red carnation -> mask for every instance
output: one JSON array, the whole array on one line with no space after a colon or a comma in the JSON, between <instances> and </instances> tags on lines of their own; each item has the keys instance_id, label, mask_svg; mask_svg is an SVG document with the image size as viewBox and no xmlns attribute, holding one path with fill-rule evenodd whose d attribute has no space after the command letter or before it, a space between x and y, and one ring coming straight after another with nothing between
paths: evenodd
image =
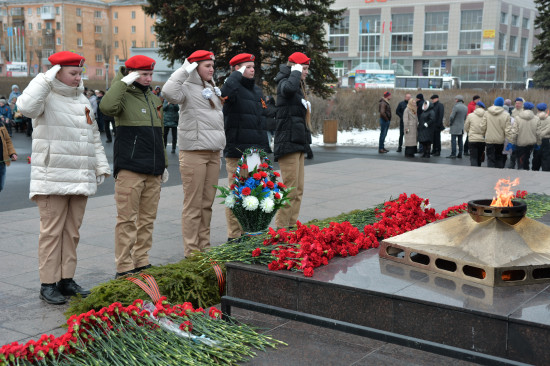
<instances>
[{"instance_id":1,"label":"red carnation","mask_svg":"<svg viewBox=\"0 0 550 366\"><path fill-rule=\"evenodd\" d=\"M312 277L314 273L314 271L312 267L309 267L305 268L303 272L305 277Z\"/></svg>"},{"instance_id":2,"label":"red carnation","mask_svg":"<svg viewBox=\"0 0 550 366\"><path fill-rule=\"evenodd\" d=\"M251 189L249 187L245 187L242 191L242 193L241 191L242 195L247 196L251 194Z\"/></svg>"},{"instance_id":3,"label":"red carnation","mask_svg":"<svg viewBox=\"0 0 550 366\"><path fill-rule=\"evenodd\" d=\"M274 194L275 199L280 199L281 197L281 196L278 192Z\"/></svg>"},{"instance_id":4,"label":"red carnation","mask_svg":"<svg viewBox=\"0 0 550 366\"><path fill-rule=\"evenodd\" d=\"M276 172L273 172L273 173L276 177L280 177L280 173Z\"/></svg>"},{"instance_id":5,"label":"red carnation","mask_svg":"<svg viewBox=\"0 0 550 366\"><path fill-rule=\"evenodd\" d=\"M242 170L247 169L248 169L248 168L247 164L242 164L241 169L244 169Z\"/></svg>"},{"instance_id":6,"label":"red carnation","mask_svg":"<svg viewBox=\"0 0 550 366\"><path fill-rule=\"evenodd\" d=\"M264 178L268 177L268 175L265 171L261 171L263 172L260 172L261 177Z\"/></svg>"},{"instance_id":7,"label":"red carnation","mask_svg":"<svg viewBox=\"0 0 550 366\"><path fill-rule=\"evenodd\" d=\"M278 185L278 187L282 189L286 188L286 185L282 184L284 183L279 182Z\"/></svg>"},{"instance_id":8,"label":"red carnation","mask_svg":"<svg viewBox=\"0 0 550 366\"><path fill-rule=\"evenodd\" d=\"M261 178L261 174L260 173L257 173L253 174L253 179L258 180L262 179Z\"/></svg>"},{"instance_id":9,"label":"red carnation","mask_svg":"<svg viewBox=\"0 0 550 366\"><path fill-rule=\"evenodd\" d=\"M274 183L272 181L268 181L267 183L267 187L270 189L273 189L274 187Z\"/></svg>"},{"instance_id":10,"label":"red carnation","mask_svg":"<svg viewBox=\"0 0 550 366\"><path fill-rule=\"evenodd\" d=\"M261 249L259 248L257 248L253 250L252 253L252 257L257 257L261 255Z\"/></svg>"},{"instance_id":11,"label":"red carnation","mask_svg":"<svg viewBox=\"0 0 550 366\"><path fill-rule=\"evenodd\" d=\"M235 188L235 184L231 184L230 186L230 190L234 190Z\"/></svg>"}]
</instances>

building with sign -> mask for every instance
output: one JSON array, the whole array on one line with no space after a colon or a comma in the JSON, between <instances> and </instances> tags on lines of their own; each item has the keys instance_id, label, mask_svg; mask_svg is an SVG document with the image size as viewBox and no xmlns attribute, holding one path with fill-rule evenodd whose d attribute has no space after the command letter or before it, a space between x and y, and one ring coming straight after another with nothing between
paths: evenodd
<instances>
[{"instance_id":1,"label":"building with sign","mask_svg":"<svg viewBox=\"0 0 550 366\"><path fill-rule=\"evenodd\" d=\"M454 1L426 0L415 2L408 0L336 0L332 7L336 9L346 9L339 24L326 28L332 49L329 55L334 62L334 73L343 78L363 63L377 63L381 69L393 69L396 75L439 76L452 75L460 78L463 86L475 87L524 85L526 79L532 75L534 68L529 63L532 58L532 49L537 43L534 21L537 14L534 2L530 0L484 0L458 0Z\"/></svg>"}]
</instances>

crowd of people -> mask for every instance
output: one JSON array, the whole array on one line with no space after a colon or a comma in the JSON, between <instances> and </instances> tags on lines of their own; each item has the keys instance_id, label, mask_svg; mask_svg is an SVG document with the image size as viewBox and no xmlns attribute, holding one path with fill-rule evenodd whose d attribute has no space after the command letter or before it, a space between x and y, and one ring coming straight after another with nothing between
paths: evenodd
<instances>
[{"instance_id":1,"label":"crowd of people","mask_svg":"<svg viewBox=\"0 0 550 366\"><path fill-rule=\"evenodd\" d=\"M451 135L451 153L447 158L454 159L469 156L471 166L479 166L487 160L487 167L550 171L550 111L546 103L533 104L520 97L516 98L514 108L511 101L498 96L490 107L486 107L478 94L465 106L463 95L457 95L454 99L454 104L449 117L449 131ZM444 121L444 106L439 101L439 96L435 94L431 96L430 101L424 100L423 94L418 94L414 100L409 92L395 109L400 122L400 134L397 152L402 152L405 146L404 156L409 158L421 153L422 158L441 155L441 131L445 130ZM389 152L383 147L391 117L390 103L391 93L386 91L379 103L381 131L380 129L379 154ZM462 142L465 133L467 139Z\"/></svg>"},{"instance_id":2,"label":"crowd of people","mask_svg":"<svg viewBox=\"0 0 550 366\"><path fill-rule=\"evenodd\" d=\"M311 155L311 104L308 100L305 81L309 71L310 58L299 52L292 53L277 75L277 98L266 98L256 83L254 55L243 53L233 57L228 66L233 70L222 87L218 89L213 78L215 57L211 51L199 50L189 55L182 67L173 73L163 87L151 88L156 61L143 55L130 57L119 70L107 92L85 89L82 79L84 57L64 50L50 56L51 69L33 78L22 94L14 87L13 105L11 109L0 97L0 141L3 160L0 164L0 171L18 158L10 138L12 124L2 122L18 114L32 120L31 180L29 198L36 203L40 216L40 233L38 239L40 287L39 297L49 304L64 304L69 296L87 296L90 292L73 281L77 265L77 248L88 197L95 194L99 185L112 175L114 179L117 218L114 226L115 278L143 271L151 266L148 253L153 244L153 233L162 184L169 180L167 150L168 133L172 133L172 154L179 148L179 166L184 195L181 221L185 257L210 248L210 224L221 162L224 157L230 183L243 150L250 148L259 148L273 153L280 166L282 179L287 186L295 187L290 194L290 205L278 211L275 224L280 228L292 226L298 218L304 187L304 158ZM239 240L244 232L230 210L226 211L228 240ZM106 142L113 142L113 171L108 163L100 132L106 132ZM6 174L0 174L0 191ZM114 138L110 135L112 123Z\"/></svg>"}]
</instances>

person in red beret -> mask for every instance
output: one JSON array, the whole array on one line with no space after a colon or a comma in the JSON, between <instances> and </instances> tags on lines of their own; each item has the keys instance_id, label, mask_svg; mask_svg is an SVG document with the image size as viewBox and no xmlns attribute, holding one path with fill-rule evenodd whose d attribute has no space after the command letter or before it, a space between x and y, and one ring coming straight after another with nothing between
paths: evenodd
<instances>
[{"instance_id":1,"label":"person in red beret","mask_svg":"<svg viewBox=\"0 0 550 366\"><path fill-rule=\"evenodd\" d=\"M310 58L300 52L294 52L288 59L287 63L280 66L280 70L275 79L278 84L277 89L277 125L274 143L274 157L279 163L284 184L288 187L296 187L289 194L290 204L278 210L275 220L277 228L287 228L295 225L298 218L304 189L304 159L311 142L311 125L310 120L311 104L307 99L305 80L309 72Z\"/></svg>"},{"instance_id":2,"label":"person in red beret","mask_svg":"<svg viewBox=\"0 0 550 366\"><path fill-rule=\"evenodd\" d=\"M168 181L167 158L164 146L163 135L162 101L152 91L150 86L153 78L155 59L142 55L137 55L128 59L118 72L110 88L103 97L99 107L103 114L115 117L116 133L114 143L114 161L115 197L117 208L117 220L115 228L115 259L116 269L115 278L142 271L150 267L148 252L152 248L154 222L156 218L162 183Z\"/></svg>"},{"instance_id":3,"label":"person in red beret","mask_svg":"<svg viewBox=\"0 0 550 366\"><path fill-rule=\"evenodd\" d=\"M183 186L184 196L182 215L182 229L185 257L191 256L194 251L206 251L210 246L210 226L212 214L212 207L216 193L214 186L218 181L220 166L221 153L226 143L222 109L223 101L220 90L213 81L215 56L212 52L204 50L198 50L189 55L182 66L172 74L162 89L162 96L170 103L180 105L178 128L178 137L180 172Z\"/></svg>"},{"instance_id":4,"label":"person in red beret","mask_svg":"<svg viewBox=\"0 0 550 366\"><path fill-rule=\"evenodd\" d=\"M18 98L16 104L19 112L32 119L33 130L32 140L30 199L37 203L40 215L40 234L38 240L39 254L40 298L49 304L62 304L66 302L65 296L79 295L86 297L90 292L85 290L74 281L77 261L76 249L79 241L79 229L82 223L88 197L96 193L98 187L111 172L101 141L96 119L90 103L84 94L84 86L82 80L84 57L72 52L65 51L52 54L48 59L52 65L49 70L36 76Z\"/></svg>"},{"instance_id":5,"label":"person in red beret","mask_svg":"<svg viewBox=\"0 0 550 366\"><path fill-rule=\"evenodd\" d=\"M263 94L261 88L255 84L255 72L254 55L247 53L242 53L233 57L229 63L233 71L226 80L221 89L222 95L225 99L223 110L224 116L226 143L224 154L229 183L233 183L233 177L243 152L249 148L258 148L271 153L267 134L264 115L267 111L267 106L263 100ZM228 241L238 238L244 233L238 221L230 209L226 207L226 216Z\"/></svg>"}]
</instances>

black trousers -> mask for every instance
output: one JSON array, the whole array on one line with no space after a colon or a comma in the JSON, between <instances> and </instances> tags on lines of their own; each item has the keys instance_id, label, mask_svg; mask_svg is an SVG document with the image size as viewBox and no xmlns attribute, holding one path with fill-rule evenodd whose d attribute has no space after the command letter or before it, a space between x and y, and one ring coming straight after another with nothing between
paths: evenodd
<instances>
[{"instance_id":1,"label":"black trousers","mask_svg":"<svg viewBox=\"0 0 550 366\"><path fill-rule=\"evenodd\" d=\"M507 156L502 153L504 146L503 144L486 144L486 150L487 166L494 168L504 168L506 162Z\"/></svg>"},{"instance_id":2,"label":"black trousers","mask_svg":"<svg viewBox=\"0 0 550 366\"><path fill-rule=\"evenodd\" d=\"M167 140L168 134L171 129L172 133L172 151L175 151L177 143L177 126L175 127L164 127L164 145L166 149L167 144Z\"/></svg>"},{"instance_id":3,"label":"black trousers","mask_svg":"<svg viewBox=\"0 0 550 366\"><path fill-rule=\"evenodd\" d=\"M433 140L432 153L441 153L441 131L440 126L436 126L434 132Z\"/></svg>"},{"instance_id":4,"label":"black trousers","mask_svg":"<svg viewBox=\"0 0 550 366\"><path fill-rule=\"evenodd\" d=\"M470 154L470 162L471 166L476 166L480 167L483 161L483 157L485 150L485 143L483 142L469 142Z\"/></svg>"},{"instance_id":5,"label":"black trousers","mask_svg":"<svg viewBox=\"0 0 550 366\"><path fill-rule=\"evenodd\" d=\"M542 139L541 150L540 148L541 154L541 161L542 171L550 171L550 139L545 138L547 139Z\"/></svg>"},{"instance_id":6,"label":"black trousers","mask_svg":"<svg viewBox=\"0 0 550 366\"><path fill-rule=\"evenodd\" d=\"M469 152L469 139L468 134L464 143L464 154L468 154Z\"/></svg>"},{"instance_id":7,"label":"black trousers","mask_svg":"<svg viewBox=\"0 0 550 366\"><path fill-rule=\"evenodd\" d=\"M534 145L530 145L526 146L517 146L518 158L518 169L529 170L530 168L530 159L532 151L533 151Z\"/></svg>"},{"instance_id":8,"label":"black trousers","mask_svg":"<svg viewBox=\"0 0 550 366\"><path fill-rule=\"evenodd\" d=\"M401 149L403 145L404 135L404 123L402 119L400 119L400 133L399 137L398 148Z\"/></svg>"}]
</instances>

